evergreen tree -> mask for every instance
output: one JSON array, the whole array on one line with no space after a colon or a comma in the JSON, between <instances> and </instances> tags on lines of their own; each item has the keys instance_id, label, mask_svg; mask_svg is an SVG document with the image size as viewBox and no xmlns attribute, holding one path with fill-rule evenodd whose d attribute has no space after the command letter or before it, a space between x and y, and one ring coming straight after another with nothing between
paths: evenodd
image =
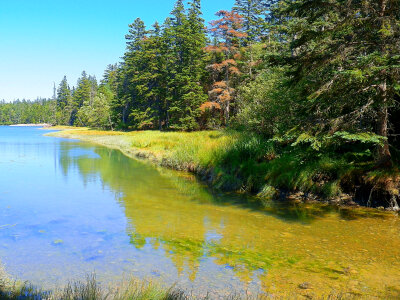
<instances>
[{"instance_id":1,"label":"evergreen tree","mask_svg":"<svg viewBox=\"0 0 400 300\"><path fill-rule=\"evenodd\" d=\"M235 4L233 9L236 13L240 14L243 18L243 29L247 36L246 40L247 44L250 44L260 40L265 33L266 29L266 10L268 6L265 0L235 0Z\"/></svg>"},{"instance_id":2,"label":"evergreen tree","mask_svg":"<svg viewBox=\"0 0 400 300\"><path fill-rule=\"evenodd\" d=\"M111 105L114 96L112 92L109 88L109 86L101 85L98 90L92 99L84 101L82 107L78 110L77 115L77 125L84 126L88 126L94 128L109 129L114 130L114 125L111 116Z\"/></svg>"},{"instance_id":3,"label":"evergreen tree","mask_svg":"<svg viewBox=\"0 0 400 300\"><path fill-rule=\"evenodd\" d=\"M127 45L125 54L119 71L117 74L118 81L117 90L117 96L115 100L112 104L113 116L114 121L120 124L120 126L125 127L129 126L130 121L129 116L137 97L137 91L134 84L132 84L134 79L140 72L137 65L138 55L142 49L142 41L147 35L147 31L144 23L139 17L133 23L129 25L129 32L125 37L127 41L126 44Z\"/></svg>"},{"instance_id":4,"label":"evergreen tree","mask_svg":"<svg viewBox=\"0 0 400 300\"><path fill-rule=\"evenodd\" d=\"M84 125L82 121L77 119L77 112L82 106L85 102L89 102L92 100L95 93L94 91L94 87L97 83L95 78L90 76L88 77L87 72L83 71L81 76L78 80L77 85L73 93L72 100L72 106L70 123L71 125L75 124L79 124Z\"/></svg>"},{"instance_id":5,"label":"evergreen tree","mask_svg":"<svg viewBox=\"0 0 400 300\"><path fill-rule=\"evenodd\" d=\"M135 58L135 67L136 73L132 78L131 82L134 89L136 97L130 115L131 120L134 127L140 129L147 129L162 128L163 121L165 118L165 109L163 99L165 98L164 93L165 88L164 77L164 59L162 53L162 49L161 30L159 24L155 23L152 30L148 32L146 38L141 41L141 50L136 52Z\"/></svg>"},{"instance_id":6,"label":"evergreen tree","mask_svg":"<svg viewBox=\"0 0 400 300\"><path fill-rule=\"evenodd\" d=\"M197 118L200 116L200 107L207 99L204 89L200 82L204 76L205 61L205 57L203 49L206 45L206 36L204 28L204 21L201 16L201 6L200 1L193 1L189 3L190 7L187 15L183 4L180 0L176 2L171 18L167 20L163 35L166 44L170 46L167 53L168 72L168 86L167 93L168 113L167 121L170 128L185 130L193 130L198 128Z\"/></svg>"},{"instance_id":7,"label":"evergreen tree","mask_svg":"<svg viewBox=\"0 0 400 300\"><path fill-rule=\"evenodd\" d=\"M71 90L68 84L66 76L64 76L64 77L60 84L57 90L57 105L56 120L57 124L65 125L69 125L72 101L72 95Z\"/></svg>"},{"instance_id":8,"label":"evergreen tree","mask_svg":"<svg viewBox=\"0 0 400 300\"><path fill-rule=\"evenodd\" d=\"M117 92L118 78L118 73L119 69L117 64L110 64L110 66L109 64L104 72L103 77L103 78L101 81L101 85L104 85L109 87L114 94L115 96Z\"/></svg>"},{"instance_id":9,"label":"evergreen tree","mask_svg":"<svg viewBox=\"0 0 400 300\"><path fill-rule=\"evenodd\" d=\"M216 15L221 18L211 22L212 27L210 30L214 37L214 45L209 46L205 49L211 54L211 63L208 68L212 74L213 82L212 90L209 93L211 102L205 103L202 107L203 110L209 107L214 108L222 108L224 115L224 123L228 124L231 113L231 105L234 100L236 91L235 88L238 77L241 73L239 69L237 59L239 54L239 48L243 41L247 37L246 33L241 32L243 19L240 15L233 11L219 11Z\"/></svg>"},{"instance_id":10,"label":"evergreen tree","mask_svg":"<svg viewBox=\"0 0 400 300\"><path fill-rule=\"evenodd\" d=\"M51 124L55 124L54 113L54 109L57 105L56 100L52 99L43 99L39 98L34 101L26 100L17 100L8 104L4 100L0 102L0 125L25 124L40 124L44 123Z\"/></svg>"},{"instance_id":11,"label":"evergreen tree","mask_svg":"<svg viewBox=\"0 0 400 300\"><path fill-rule=\"evenodd\" d=\"M140 50L140 48L141 42L146 35L147 33L145 25L143 21L139 18L137 18L133 23L129 25L129 33L125 36L127 47L127 49L128 53L136 50Z\"/></svg>"},{"instance_id":12,"label":"evergreen tree","mask_svg":"<svg viewBox=\"0 0 400 300\"><path fill-rule=\"evenodd\" d=\"M67 81L67 79L65 75L59 86L57 90L57 105L60 110L64 109L69 103L71 98L71 91Z\"/></svg>"},{"instance_id":13,"label":"evergreen tree","mask_svg":"<svg viewBox=\"0 0 400 300\"><path fill-rule=\"evenodd\" d=\"M400 69L400 2L396 0L363 1L317 0L296 0L292 1L282 1L281 5L274 11L279 18L277 22L280 30L285 33L290 44L290 50L278 58L286 62L291 71L288 75L292 78L292 88L297 89L301 92L302 98L298 104L298 116L304 130L308 131L312 128L314 134L331 133L342 130L360 132L373 131L382 138L382 143L378 148L378 161L383 165L390 165L391 157L388 139L389 116L393 108L397 106L396 97L399 93Z\"/></svg>"}]
</instances>

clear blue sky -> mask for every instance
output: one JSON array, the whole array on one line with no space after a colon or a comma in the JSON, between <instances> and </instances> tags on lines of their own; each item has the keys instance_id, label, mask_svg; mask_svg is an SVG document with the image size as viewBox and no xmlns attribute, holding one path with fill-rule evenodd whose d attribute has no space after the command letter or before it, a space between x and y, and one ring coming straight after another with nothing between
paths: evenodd
<instances>
[{"instance_id":1,"label":"clear blue sky","mask_svg":"<svg viewBox=\"0 0 400 300\"><path fill-rule=\"evenodd\" d=\"M19 98L34 99L38 97L52 97L53 82L59 83L65 74L71 85L75 85L76 81L83 69L100 79L106 66L119 61L125 50L125 44L124 37L128 30L128 24L132 23L135 18L141 17L149 27L157 20L161 23L169 14L176 0L0 0L0 98L9 101ZM202 0L204 16L207 22L213 19L216 11L223 9L229 10L233 5L234 0Z\"/></svg>"}]
</instances>

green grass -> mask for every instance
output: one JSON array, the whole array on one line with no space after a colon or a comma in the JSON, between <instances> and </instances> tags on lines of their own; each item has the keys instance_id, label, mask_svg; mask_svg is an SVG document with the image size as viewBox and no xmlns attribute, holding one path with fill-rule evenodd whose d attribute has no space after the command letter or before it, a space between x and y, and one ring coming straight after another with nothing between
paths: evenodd
<instances>
[{"instance_id":1,"label":"green grass","mask_svg":"<svg viewBox=\"0 0 400 300\"><path fill-rule=\"evenodd\" d=\"M125 132L96 131L84 128L80 128L49 134L55 136L73 138L89 141L120 150L129 156L148 159L159 165L178 170L183 170L193 172L216 188L226 191L234 191L251 193L259 196L260 202L278 197L279 191L288 194L301 193L321 200L338 199L346 193L350 193L355 190L356 186L363 186L367 189L375 188L378 192L373 195L379 198L386 193L391 195L400 193L395 189L396 182L399 182L399 171L395 168L391 170L373 170L374 163L371 151L362 144L353 141L349 149L335 146L317 151L302 144L297 145L269 140L256 135L234 131L172 132L147 131ZM378 203L385 202L378 199Z\"/></svg>"},{"instance_id":2,"label":"green grass","mask_svg":"<svg viewBox=\"0 0 400 300\"><path fill-rule=\"evenodd\" d=\"M116 300L177 300L192 299L181 290L172 288L167 289L153 283L136 280L132 280L122 283L116 287L104 289L96 280L95 275L87 276L86 282L77 282L69 283L63 289L59 289L44 291L27 283L15 283L0 286L0 299L27 299L38 300L42 299L51 300L105 300L109 299Z\"/></svg>"},{"instance_id":3,"label":"green grass","mask_svg":"<svg viewBox=\"0 0 400 300\"><path fill-rule=\"evenodd\" d=\"M219 299L234 300L279 299L302 299L306 298L330 300L359 299L371 299L367 296L363 296L356 294L333 291L328 295L324 296L315 296L312 290L299 294L291 292L286 292L278 294L246 295L234 294L222 298L209 293L205 296L197 297L190 293L173 287L168 289L159 286L148 282L133 280L123 283L117 287L104 289L96 280L95 275L87 276L86 282L79 282L69 283L65 288L47 291L39 289L27 283L4 285L0 279L0 299L9 300L206 300ZM392 290L388 289L381 299L398 299L398 289Z\"/></svg>"}]
</instances>

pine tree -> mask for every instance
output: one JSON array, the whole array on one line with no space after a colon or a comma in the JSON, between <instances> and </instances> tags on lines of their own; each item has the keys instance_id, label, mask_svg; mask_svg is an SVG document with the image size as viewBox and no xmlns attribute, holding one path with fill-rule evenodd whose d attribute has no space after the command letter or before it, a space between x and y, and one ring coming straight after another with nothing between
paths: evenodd
<instances>
[{"instance_id":1,"label":"pine tree","mask_svg":"<svg viewBox=\"0 0 400 300\"><path fill-rule=\"evenodd\" d=\"M183 68L185 61L185 55L184 43L187 32L185 32L184 24L186 24L186 18L185 9L182 0L178 0L175 4L174 8L171 13L171 17L166 20L164 24L163 37L164 42L167 47L164 54L166 58L167 68L167 92L166 96L167 110L167 127L175 127L179 120L179 116L184 113L180 104L181 99L180 95L182 91L181 87L185 85L184 78L181 77Z\"/></svg>"},{"instance_id":2,"label":"pine tree","mask_svg":"<svg viewBox=\"0 0 400 300\"><path fill-rule=\"evenodd\" d=\"M283 1L274 14L280 17L276 22L287 37L290 48L286 55L279 57L280 62L285 60L291 71L292 87L300 91L303 97L299 104L299 119L306 130L313 128L314 133L330 133L342 130L360 132L373 131L382 138L383 142L378 148L378 161L383 165L390 165L391 157L388 139L389 117L391 110L398 105L394 98L399 94L400 68L400 2L396 0L341 1L337 0L324 1L318 0L297 0L293 1Z\"/></svg>"},{"instance_id":3,"label":"pine tree","mask_svg":"<svg viewBox=\"0 0 400 300\"><path fill-rule=\"evenodd\" d=\"M246 40L246 44L250 44L260 40L265 33L266 29L266 13L267 5L266 0L235 0L235 4L233 9L236 13L240 14L243 18L243 29L247 36Z\"/></svg>"},{"instance_id":4,"label":"pine tree","mask_svg":"<svg viewBox=\"0 0 400 300\"><path fill-rule=\"evenodd\" d=\"M201 16L201 4L198 0L190 2L187 14L181 0L176 2L171 18L167 19L165 24L163 33L165 44L170 46L166 54L168 66L168 76L167 102L168 108L167 121L170 128L185 130L193 130L198 128L197 119L200 115L200 105L206 101L206 95L203 87L200 82L204 76L205 61L205 57L203 49L206 45L206 36L204 28L204 21Z\"/></svg>"},{"instance_id":5,"label":"pine tree","mask_svg":"<svg viewBox=\"0 0 400 300\"><path fill-rule=\"evenodd\" d=\"M235 81L241 73L237 66L238 66L237 60L240 46L248 34L241 32L243 19L240 15L233 11L219 11L216 15L221 18L211 22L212 27L210 31L214 37L214 44L205 48L211 55L212 63L207 67L212 74L213 82L212 90L209 93L211 103L205 103L202 107L203 110L208 107L217 108L222 107L224 114L224 121L227 126L231 113L231 105L235 97Z\"/></svg>"},{"instance_id":6,"label":"pine tree","mask_svg":"<svg viewBox=\"0 0 400 300\"><path fill-rule=\"evenodd\" d=\"M60 110L64 109L69 103L70 101L71 95L71 91L67 81L67 77L65 75L59 86L57 90L57 105Z\"/></svg>"},{"instance_id":7,"label":"pine tree","mask_svg":"<svg viewBox=\"0 0 400 300\"><path fill-rule=\"evenodd\" d=\"M118 77L118 73L119 69L117 64L110 64L110 66L109 64L104 72L103 77L103 78L101 81L101 85L108 86L115 96L117 92Z\"/></svg>"},{"instance_id":8,"label":"pine tree","mask_svg":"<svg viewBox=\"0 0 400 300\"><path fill-rule=\"evenodd\" d=\"M57 100L56 123L59 124L64 125L68 125L70 124L69 120L70 120L71 107L72 101L72 93L70 88L68 84L66 76L65 75L59 86L57 90Z\"/></svg>"},{"instance_id":9,"label":"pine tree","mask_svg":"<svg viewBox=\"0 0 400 300\"><path fill-rule=\"evenodd\" d=\"M82 107L85 102L89 102L93 99L95 91L94 86L97 86L97 82L95 78L90 76L88 77L87 72L83 71L81 76L78 80L76 88L73 93L72 100L72 107L70 125L76 124L85 125L81 120L77 120L77 114L78 110Z\"/></svg>"},{"instance_id":10,"label":"pine tree","mask_svg":"<svg viewBox=\"0 0 400 300\"><path fill-rule=\"evenodd\" d=\"M144 23L139 17L133 23L129 25L129 33L125 36L126 40L126 51L118 73L117 74L118 81L117 90L117 96L112 105L113 115L114 122L119 123L120 126L125 127L130 126L130 117L129 119L130 112L134 107L137 96L137 91L134 84L132 84L133 80L140 72L140 71L137 65L138 59L138 54L142 49L142 42L148 33Z\"/></svg>"},{"instance_id":11,"label":"pine tree","mask_svg":"<svg viewBox=\"0 0 400 300\"><path fill-rule=\"evenodd\" d=\"M140 44L143 39L146 35L147 33L145 25L143 21L139 18L137 18L133 23L129 25L129 33L125 36L127 47L127 49L128 53L136 50L140 50Z\"/></svg>"},{"instance_id":12,"label":"pine tree","mask_svg":"<svg viewBox=\"0 0 400 300\"><path fill-rule=\"evenodd\" d=\"M149 129L162 128L165 117L165 108L163 103L165 86L164 81L164 59L162 53L161 29L158 23L154 23L153 30L149 31L147 36L141 42L140 51L137 51L135 57L135 64L136 74L131 78L132 87L134 88L136 97L129 116L132 120L132 124L135 128L142 129Z\"/></svg>"}]
</instances>

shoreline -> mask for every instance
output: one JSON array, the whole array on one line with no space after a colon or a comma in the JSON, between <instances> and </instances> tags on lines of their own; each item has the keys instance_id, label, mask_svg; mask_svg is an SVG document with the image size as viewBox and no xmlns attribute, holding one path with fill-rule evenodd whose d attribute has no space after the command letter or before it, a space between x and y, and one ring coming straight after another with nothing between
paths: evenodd
<instances>
[{"instance_id":1,"label":"shoreline","mask_svg":"<svg viewBox=\"0 0 400 300\"><path fill-rule=\"evenodd\" d=\"M235 253L239 253L242 256L241 249L245 249L247 248L238 247L234 247L234 244L231 244L229 243L225 245L227 246L222 248L221 253L225 253L223 254L218 254L221 252L216 252L218 256L221 255L221 257L225 257L224 255L230 259L236 259L234 255L238 255ZM259 257L265 257L261 254L265 253L262 251L257 249L259 248L255 248L255 249L256 250L248 252L251 254L247 254L247 252L246 251L243 255L243 261L246 262L246 260L252 261L250 260L254 259L259 259ZM127 135L129 136L127 137L137 136L135 135L139 135L142 133L119 133L115 133L109 132L107 138L114 136L115 137L114 142L118 140L124 139L122 138ZM104 153L104 164L100 164L103 166L108 164L109 159L107 154L109 154L111 150L109 150L109 151L105 148L100 147L99 150L101 151L98 153L102 155L100 155L102 158ZM88 131L83 129L77 129L81 131L81 133L89 133L91 134L90 139L94 139L96 133L98 133L97 139L99 140L97 141L101 141L102 134L105 132L92 131ZM285 239L289 236L292 231L287 228L285 227L287 226L283 226L283 230L284 235L282 236L280 231L276 229L277 234L276 236L279 238ZM292 286L294 291L296 291L300 293L305 293L302 288L299 289L297 284L302 284L303 280L297 282L298 278L299 277L292 277L294 278L293 280L294 284ZM311 282L311 285L310 284L306 284L304 285L306 288L311 286L311 291L312 293L314 291L320 293L319 286L320 285L315 284L314 286L314 281L308 280L304 280L306 282ZM239 224L236 226L240 226L240 223L242 223L241 216L241 211L237 210L240 212L237 214L231 214L232 218L232 220L238 220ZM91 151L96 149L96 146L93 144L89 144L83 143L81 146L83 145L84 148ZM46 142L45 143L55 144L56 147L59 148L57 145L58 145L59 141L62 143L63 140L60 140L54 139L52 138ZM350 271L354 272L352 271L360 272L358 268L356 269L354 269L350 268L349 271L344 270L343 276L349 276L354 273L350 273ZM264 230L272 230L272 228L268 228L268 227L268 222L257 223L259 222L257 221L254 224L262 226L267 226L267 228ZM287 293L286 290L287 289L278 289L274 290L277 295L277 298L279 298L278 293ZM188 214L189 218L188 217L189 222L191 221L190 216L196 210L188 210ZM115 174L114 172L112 173L103 173L102 171L101 176L100 174L101 178L105 178L103 177L105 174L109 174L105 176L107 176ZM279 252L278 250L277 254L282 256L285 260L286 262L286 257L285 253L281 254L280 250ZM336 271L337 272L342 272L342 268L339 268L338 271L335 270L337 269L333 269L333 275L338 274L334 272ZM127 140L125 144L128 146L131 146L131 140ZM187 251L193 251L191 252L197 251L196 248L187 248L190 250L184 250ZM127 218L131 217L131 218L135 216L135 214L131 215L127 213L126 216ZM72 144L77 143L78 150L79 152L79 142L75 141L77 142L72 141ZM162 209L162 205L161 207L159 207L152 205L152 210L154 206L156 210L157 209ZM235 230L232 232L239 232L239 234L242 234L246 232L244 231L243 233L239 230ZM290 270L292 262L288 262L287 267L288 265L289 270ZM287 257L296 257L294 254L293 256L290 252L290 256L288 253ZM278 272L274 273L271 272L271 274L277 274L278 277L280 273L281 272L276 271ZM66 131L62 132L57 132L59 135L59 133L63 133L64 135L68 132ZM268 287L269 283L269 281L266 281L265 286ZM222 224L219 221L219 219L215 219L218 224ZM267 241L269 237L267 233L265 240ZM214 138L215 138L215 133L210 133ZM116 153L113 153L112 157L116 157ZM78 135L78 132L75 131L73 134ZM64 143L70 143L66 140L64 140ZM142 146L146 146L149 147L149 145L142 144ZM264 256L269 257L268 255L269 253L268 252ZM278 243L278 247L277 249L279 250L280 245ZM346 222L345 225L346 227L349 222ZM330 228L330 223L328 223L328 228ZM318 238L320 236L316 234L315 236ZM267 252L271 248L268 247L267 248ZM162 198L162 193L161 196L160 200L163 201ZM40 134L44 134L49 132L44 132ZM184 238L188 236L185 233ZM125 171L129 172L129 168ZM224 213L225 216L225 213L229 213L229 211L225 212ZM142 236L146 236L145 232ZM343 266L347 268L347 264ZM179 237L178 237L174 240L178 240ZM243 247L247 246L246 245L246 243L245 243ZM295 259L294 263L298 262ZM173 219L175 215L173 212ZM226 222L228 229L228 222ZM276 249L273 247L272 246L271 249ZM321 265L321 268L325 266L323 265ZM325 257L324 256L320 256L322 257L325 259ZM325 273L321 273L321 275L322 277L322 274L326 274ZM89 137L87 136L85 137L89 139ZM215 209L219 209L217 207L217 205ZM304 228L308 228L310 226L308 226ZM367 228L369 227L364 227L363 225L363 228ZM347 287L343 287L344 290ZM84 138L85 136L81 134ZM120 154L118 154L118 155L120 158ZM304 229L307 231L308 231L308 229ZM262 233L257 231L257 233ZM188 244L189 246L187 247L190 247L190 244ZM273 259L273 256L271 256L272 258L270 259ZM341 287L343 285L340 285L340 289ZM69 148L67 145L66 148ZM234 229L235 229L235 227L231 228ZM168 286L165 288L168 289ZM209 295L212 297L212 294ZM76 146L72 146L73 148ZM122 172L119 174L123 174ZM288 223L291 221L287 221ZM375 257L373 256L371 255L371 257ZM327 261L329 260L327 259L325 260ZM328 266L332 266L330 265L328 264ZM113 142L112 140L110 143ZM99 144L100 146L100 143L96 143ZM118 181L117 177L116 180ZM103 183L106 184L107 186L107 183ZM257 220L255 217L254 219ZM318 251L316 254L319 253ZM191 137L191 135L188 136ZM94 151L97 152L97 151L98 150ZM115 171L118 172L118 170ZM191 198L194 199L194 197ZM140 231L137 232L140 233ZM226 236L229 237L229 235ZM223 244L222 244L222 245L226 246ZM305 249L307 248L305 247L304 247ZM254 265L257 266L257 264ZM358 263L357 266L359 266ZM362 266L362 264L359 265ZM59 287L62 288L62 286ZM292 289L289 290L292 291ZM326 292L329 293L329 291ZM103 139L106 140L108 139ZM114 185L109 185L112 186ZM170 207L172 206L167 206ZM180 209L176 210L177 211ZM329 222L329 217L328 220ZM141 223L136 223L139 224ZM319 241L321 240L316 240ZM302 269L302 264L301 267ZM273 276L275 275L270 275ZM279 281L279 276L278 279ZM322 300L322 295L321 298ZM274 236L271 237L274 237L275 235Z\"/></svg>"},{"instance_id":2,"label":"shoreline","mask_svg":"<svg viewBox=\"0 0 400 300\"><path fill-rule=\"evenodd\" d=\"M254 192L246 188L238 189L231 185L232 178L224 179L224 175L221 166L213 165L210 162L204 163L208 159L202 159L204 152L209 156L214 156L218 154L218 149L225 149L235 139L223 133L215 131L192 133L148 132L144 131L126 132L93 130L86 128L79 128L59 126L44 129L59 130L59 131L44 134L48 136L71 139L75 139L96 144L120 151L128 157L141 160L159 166L174 170L188 172L194 175L214 189L221 190L225 192L233 192L243 194L247 194L257 199L261 205L270 201L286 201L294 203L313 203L326 204L339 207L362 208L369 208L380 211L384 210L397 211L381 206L369 207L356 202L354 198L346 194L342 194L334 198L329 199L325 199L312 193L299 190L293 191L276 188L266 183L263 189L259 192ZM178 150L174 150L174 143L175 135L183 136L192 135L188 138L195 140L199 140L204 139L204 141L192 141L196 147L200 148L197 153L190 153L189 157L185 157L186 153L180 148L192 150L180 140L176 141L179 145ZM219 140L214 146L202 149L210 140ZM162 143L163 147L159 147L158 143ZM224 187L225 181L229 182Z\"/></svg>"},{"instance_id":3,"label":"shoreline","mask_svg":"<svg viewBox=\"0 0 400 300\"><path fill-rule=\"evenodd\" d=\"M42 123L38 124L18 124L8 125L11 127L38 127L49 128L53 126L50 124L45 123Z\"/></svg>"}]
</instances>

